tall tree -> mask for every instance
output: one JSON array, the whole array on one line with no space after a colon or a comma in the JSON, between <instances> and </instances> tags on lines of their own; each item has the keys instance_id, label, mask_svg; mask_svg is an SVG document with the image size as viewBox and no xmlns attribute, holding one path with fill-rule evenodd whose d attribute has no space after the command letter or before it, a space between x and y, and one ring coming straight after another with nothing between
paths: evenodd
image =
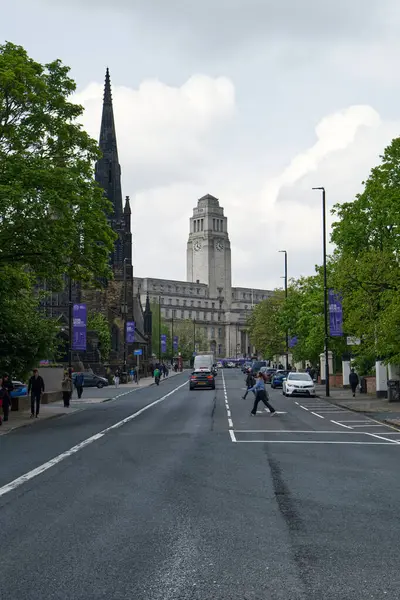
<instances>
[{"instance_id":1,"label":"tall tree","mask_svg":"<svg viewBox=\"0 0 400 600\"><path fill-rule=\"evenodd\" d=\"M58 60L43 65L30 58L22 47L7 43L0 47L0 266L19 264L29 268L36 276L46 278L48 282L60 280L63 273L70 271L75 279L89 282L109 275L109 257L115 237L106 219L111 208L103 193L94 180L94 164L99 155L97 142L89 137L77 121L84 109L68 100L77 87L68 75L69 69Z\"/></svg>"}]
</instances>

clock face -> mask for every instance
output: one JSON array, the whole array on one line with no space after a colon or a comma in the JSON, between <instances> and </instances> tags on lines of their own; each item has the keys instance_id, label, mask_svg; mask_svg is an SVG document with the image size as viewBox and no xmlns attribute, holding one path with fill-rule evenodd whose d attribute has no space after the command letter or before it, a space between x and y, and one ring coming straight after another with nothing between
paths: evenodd
<instances>
[{"instance_id":1,"label":"clock face","mask_svg":"<svg viewBox=\"0 0 400 600\"><path fill-rule=\"evenodd\" d=\"M201 244L198 240L197 242L195 242L194 246L194 250L197 251L199 251L201 248Z\"/></svg>"},{"instance_id":2,"label":"clock face","mask_svg":"<svg viewBox=\"0 0 400 600\"><path fill-rule=\"evenodd\" d=\"M216 245L217 250L222 251L224 248L223 242L222 241L218 241Z\"/></svg>"}]
</instances>

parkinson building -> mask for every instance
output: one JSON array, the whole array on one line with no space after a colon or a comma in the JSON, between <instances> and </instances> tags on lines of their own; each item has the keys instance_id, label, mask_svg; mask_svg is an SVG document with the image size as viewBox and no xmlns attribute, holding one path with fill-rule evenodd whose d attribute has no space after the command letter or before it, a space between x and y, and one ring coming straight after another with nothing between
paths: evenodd
<instances>
[{"instance_id":1,"label":"parkinson building","mask_svg":"<svg viewBox=\"0 0 400 600\"><path fill-rule=\"evenodd\" d=\"M134 293L139 295L143 305L148 295L153 303L160 303L161 314L167 322L191 319L195 324L196 330L202 329L212 351L219 357L231 357L250 356L253 350L250 345L246 327L247 320L254 305L272 295L273 291L238 287L232 287L231 252L227 220L217 198L209 194L199 199L190 219L190 229L187 247L187 281L179 281L150 278L134 278Z\"/></svg>"}]
</instances>

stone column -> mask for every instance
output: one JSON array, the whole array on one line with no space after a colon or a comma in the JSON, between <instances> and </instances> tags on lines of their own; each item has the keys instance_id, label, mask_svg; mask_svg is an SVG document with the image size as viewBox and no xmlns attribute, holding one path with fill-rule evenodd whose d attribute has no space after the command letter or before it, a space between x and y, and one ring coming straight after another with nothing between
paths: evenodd
<instances>
[{"instance_id":1,"label":"stone column","mask_svg":"<svg viewBox=\"0 0 400 600\"><path fill-rule=\"evenodd\" d=\"M343 383L343 387L345 388L349 388L350 386L349 381L349 377L351 370L351 361L349 360L342 360L342 365Z\"/></svg>"},{"instance_id":2,"label":"stone column","mask_svg":"<svg viewBox=\"0 0 400 600\"><path fill-rule=\"evenodd\" d=\"M385 365L380 361L376 361L375 367L376 373L376 394L378 398L387 398L387 369Z\"/></svg>"},{"instance_id":3,"label":"stone column","mask_svg":"<svg viewBox=\"0 0 400 600\"><path fill-rule=\"evenodd\" d=\"M321 353L320 356L320 370L321 384L325 384L325 353ZM333 354L330 350L328 353L329 375L333 375Z\"/></svg>"},{"instance_id":4,"label":"stone column","mask_svg":"<svg viewBox=\"0 0 400 600\"><path fill-rule=\"evenodd\" d=\"M400 378L400 365L396 364L389 364L388 367L388 379L391 380L399 380Z\"/></svg>"}]
</instances>

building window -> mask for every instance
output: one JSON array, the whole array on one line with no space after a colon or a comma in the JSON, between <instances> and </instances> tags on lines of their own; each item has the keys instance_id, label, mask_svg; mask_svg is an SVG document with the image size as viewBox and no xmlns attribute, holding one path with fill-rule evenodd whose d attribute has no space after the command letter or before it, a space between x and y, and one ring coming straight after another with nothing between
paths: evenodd
<instances>
[{"instance_id":1,"label":"building window","mask_svg":"<svg viewBox=\"0 0 400 600\"><path fill-rule=\"evenodd\" d=\"M180 302L180 301L177 297L176 301L176 305L179 306Z\"/></svg>"},{"instance_id":2,"label":"building window","mask_svg":"<svg viewBox=\"0 0 400 600\"><path fill-rule=\"evenodd\" d=\"M245 310L249 309L248 308L248 305L245 305Z\"/></svg>"},{"instance_id":3,"label":"building window","mask_svg":"<svg viewBox=\"0 0 400 600\"><path fill-rule=\"evenodd\" d=\"M214 338L215 334L215 329L213 326L211 329L211 338Z\"/></svg>"},{"instance_id":4,"label":"building window","mask_svg":"<svg viewBox=\"0 0 400 600\"><path fill-rule=\"evenodd\" d=\"M221 220L220 225L220 230L222 233L223 229L223 220Z\"/></svg>"},{"instance_id":5,"label":"building window","mask_svg":"<svg viewBox=\"0 0 400 600\"><path fill-rule=\"evenodd\" d=\"M222 354L222 346L220 343L218 346L218 355L221 356Z\"/></svg>"},{"instance_id":6,"label":"building window","mask_svg":"<svg viewBox=\"0 0 400 600\"><path fill-rule=\"evenodd\" d=\"M164 310L164 308L162 311L165 315L165 317L169 317L169 310L167 309Z\"/></svg>"},{"instance_id":7,"label":"building window","mask_svg":"<svg viewBox=\"0 0 400 600\"><path fill-rule=\"evenodd\" d=\"M186 293L186 289L187 288L183 287L182 292L184 295Z\"/></svg>"},{"instance_id":8,"label":"building window","mask_svg":"<svg viewBox=\"0 0 400 600\"><path fill-rule=\"evenodd\" d=\"M172 311L172 317L175 318L176 316L176 311L174 308Z\"/></svg>"},{"instance_id":9,"label":"building window","mask_svg":"<svg viewBox=\"0 0 400 600\"><path fill-rule=\"evenodd\" d=\"M215 232L215 217L213 220L213 229Z\"/></svg>"},{"instance_id":10,"label":"building window","mask_svg":"<svg viewBox=\"0 0 400 600\"><path fill-rule=\"evenodd\" d=\"M191 300L190 304L193 308L194 304L194 302L195 301Z\"/></svg>"},{"instance_id":11,"label":"building window","mask_svg":"<svg viewBox=\"0 0 400 600\"><path fill-rule=\"evenodd\" d=\"M206 300L205 305L205 307L208 308L208 303Z\"/></svg>"},{"instance_id":12,"label":"building window","mask_svg":"<svg viewBox=\"0 0 400 600\"><path fill-rule=\"evenodd\" d=\"M218 328L218 337L221 338L222 338L222 328Z\"/></svg>"},{"instance_id":13,"label":"building window","mask_svg":"<svg viewBox=\"0 0 400 600\"><path fill-rule=\"evenodd\" d=\"M186 299L184 299L183 302L183 306L186 306Z\"/></svg>"},{"instance_id":14,"label":"building window","mask_svg":"<svg viewBox=\"0 0 400 600\"><path fill-rule=\"evenodd\" d=\"M200 315L199 311L196 311L196 318L199 319L200 317Z\"/></svg>"},{"instance_id":15,"label":"building window","mask_svg":"<svg viewBox=\"0 0 400 600\"><path fill-rule=\"evenodd\" d=\"M220 223L219 219L217 219L217 231L219 231L219 223Z\"/></svg>"},{"instance_id":16,"label":"building window","mask_svg":"<svg viewBox=\"0 0 400 600\"><path fill-rule=\"evenodd\" d=\"M204 334L207 339L208 336L208 332L207 327L204 327Z\"/></svg>"},{"instance_id":17,"label":"building window","mask_svg":"<svg viewBox=\"0 0 400 600\"><path fill-rule=\"evenodd\" d=\"M201 305L201 301L199 300L197 304L198 304L198 307L202 306Z\"/></svg>"},{"instance_id":18,"label":"building window","mask_svg":"<svg viewBox=\"0 0 400 600\"><path fill-rule=\"evenodd\" d=\"M221 315L222 314L218 313L218 321L222 320L221 319Z\"/></svg>"},{"instance_id":19,"label":"building window","mask_svg":"<svg viewBox=\"0 0 400 600\"><path fill-rule=\"evenodd\" d=\"M201 231L203 231L204 223L204 219L201 219Z\"/></svg>"},{"instance_id":20,"label":"building window","mask_svg":"<svg viewBox=\"0 0 400 600\"><path fill-rule=\"evenodd\" d=\"M181 318L184 319L184 310L182 310L181 313Z\"/></svg>"},{"instance_id":21,"label":"building window","mask_svg":"<svg viewBox=\"0 0 400 600\"><path fill-rule=\"evenodd\" d=\"M197 294L200 294L200 290L198 287L196 291L197 291Z\"/></svg>"},{"instance_id":22,"label":"building window","mask_svg":"<svg viewBox=\"0 0 400 600\"><path fill-rule=\"evenodd\" d=\"M169 305L172 305L172 300L173 299L169 298Z\"/></svg>"},{"instance_id":23,"label":"building window","mask_svg":"<svg viewBox=\"0 0 400 600\"><path fill-rule=\"evenodd\" d=\"M212 308L215 308L215 302L212 302Z\"/></svg>"},{"instance_id":24,"label":"building window","mask_svg":"<svg viewBox=\"0 0 400 600\"><path fill-rule=\"evenodd\" d=\"M188 318L191 319L192 317L192 311L189 311L188 314Z\"/></svg>"},{"instance_id":25,"label":"building window","mask_svg":"<svg viewBox=\"0 0 400 600\"><path fill-rule=\"evenodd\" d=\"M164 303L164 299L162 296L160 299L160 303L163 304Z\"/></svg>"}]
</instances>

